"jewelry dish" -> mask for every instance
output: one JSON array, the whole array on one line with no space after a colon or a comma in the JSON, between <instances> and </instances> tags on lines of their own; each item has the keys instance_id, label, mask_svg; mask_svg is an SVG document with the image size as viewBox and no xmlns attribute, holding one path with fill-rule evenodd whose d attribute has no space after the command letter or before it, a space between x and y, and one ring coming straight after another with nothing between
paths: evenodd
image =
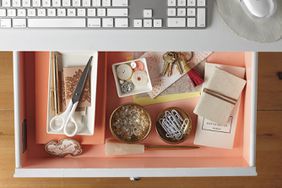
<instances>
[{"instance_id":1,"label":"jewelry dish","mask_svg":"<svg viewBox=\"0 0 282 188\"><path fill-rule=\"evenodd\" d=\"M120 106L114 110L110 117L110 130L113 136L120 141L127 143L136 143L141 141L145 139L149 134L151 130L151 118L149 114L142 106L135 104L126 104Z\"/></svg>"},{"instance_id":2,"label":"jewelry dish","mask_svg":"<svg viewBox=\"0 0 282 188\"><path fill-rule=\"evenodd\" d=\"M175 107L171 107L164 110L158 115L156 125L156 130L161 139L167 143L172 144L178 144L186 140L189 135L190 135L192 128L192 120L191 118L186 112L179 108Z\"/></svg>"}]
</instances>

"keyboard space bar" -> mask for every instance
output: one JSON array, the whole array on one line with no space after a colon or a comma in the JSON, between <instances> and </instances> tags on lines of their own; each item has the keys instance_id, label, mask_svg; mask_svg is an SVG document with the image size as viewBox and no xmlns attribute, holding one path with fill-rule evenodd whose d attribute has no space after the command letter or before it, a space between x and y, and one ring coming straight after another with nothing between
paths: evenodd
<instances>
[{"instance_id":1,"label":"keyboard space bar","mask_svg":"<svg viewBox=\"0 0 282 188\"><path fill-rule=\"evenodd\" d=\"M77 28L86 27L86 20L83 18L52 18L54 19L48 18L49 19L44 18L34 19L31 18L27 21L29 29L30 28Z\"/></svg>"}]
</instances>

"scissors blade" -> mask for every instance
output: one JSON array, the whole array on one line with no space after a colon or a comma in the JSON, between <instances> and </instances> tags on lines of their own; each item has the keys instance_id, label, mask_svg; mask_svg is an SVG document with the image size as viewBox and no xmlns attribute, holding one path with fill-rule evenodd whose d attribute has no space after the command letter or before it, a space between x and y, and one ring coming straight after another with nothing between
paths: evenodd
<instances>
[{"instance_id":1,"label":"scissors blade","mask_svg":"<svg viewBox=\"0 0 282 188\"><path fill-rule=\"evenodd\" d=\"M84 69L79 81L73 94L72 99L73 104L79 101L81 96L83 92L86 81L91 69L91 64L93 57L92 55L89 60L87 64Z\"/></svg>"}]
</instances>

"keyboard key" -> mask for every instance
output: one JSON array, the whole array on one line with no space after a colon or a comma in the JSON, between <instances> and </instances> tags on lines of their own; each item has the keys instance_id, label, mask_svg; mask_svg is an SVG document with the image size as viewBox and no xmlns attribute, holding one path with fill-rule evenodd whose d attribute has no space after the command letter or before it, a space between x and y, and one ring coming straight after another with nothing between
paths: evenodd
<instances>
[{"instance_id":1,"label":"keyboard key","mask_svg":"<svg viewBox=\"0 0 282 188\"><path fill-rule=\"evenodd\" d=\"M187 8L187 16L196 16L196 9L194 8Z\"/></svg>"},{"instance_id":2,"label":"keyboard key","mask_svg":"<svg viewBox=\"0 0 282 188\"><path fill-rule=\"evenodd\" d=\"M25 17L26 15L26 9L17 9L17 16L21 17Z\"/></svg>"},{"instance_id":3,"label":"keyboard key","mask_svg":"<svg viewBox=\"0 0 282 188\"><path fill-rule=\"evenodd\" d=\"M52 8L48 8L50 9L47 9L47 16L54 17L56 16L56 9Z\"/></svg>"},{"instance_id":4,"label":"keyboard key","mask_svg":"<svg viewBox=\"0 0 282 188\"><path fill-rule=\"evenodd\" d=\"M23 0L22 2L22 6L25 7L31 7L31 1L29 0Z\"/></svg>"},{"instance_id":5,"label":"keyboard key","mask_svg":"<svg viewBox=\"0 0 282 188\"><path fill-rule=\"evenodd\" d=\"M167 15L170 16L176 16L176 8L168 8L167 11Z\"/></svg>"},{"instance_id":6,"label":"keyboard key","mask_svg":"<svg viewBox=\"0 0 282 188\"><path fill-rule=\"evenodd\" d=\"M2 7L11 7L11 0L2 0ZM7 22L6 20L5 23Z\"/></svg>"},{"instance_id":7,"label":"keyboard key","mask_svg":"<svg viewBox=\"0 0 282 188\"><path fill-rule=\"evenodd\" d=\"M196 0L187 0L187 5L190 6L196 6Z\"/></svg>"},{"instance_id":8,"label":"keyboard key","mask_svg":"<svg viewBox=\"0 0 282 188\"><path fill-rule=\"evenodd\" d=\"M125 28L128 27L128 18L115 18L115 27L121 28Z\"/></svg>"},{"instance_id":9,"label":"keyboard key","mask_svg":"<svg viewBox=\"0 0 282 188\"><path fill-rule=\"evenodd\" d=\"M57 9L57 16L66 16L66 9L62 8L58 8L60 9Z\"/></svg>"},{"instance_id":10,"label":"keyboard key","mask_svg":"<svg viewBox=\"0 0 282 188\"><path fill-rule=\"evenodd\" d=\"M186 25L186 19L184 18L167 18L167 27L173 27L178 28L185 27Z\"/></svg>"},{"instance_id":11,"label":"keyboard key","mask_svg":"<svg viewBox=\"0 0 282 188\"><path fill-rule=\"evenodd\" d=\"M186 9L184 8L178 8L177 11L177 16L183 17L186 16Z\"/></svg>"},{"instance_id":12,"label":"keyboard key","mask_svg":"<svg viewBox=\"0 0 282 188\"><path fill-rule=\"evenodd\" d=\"M110 27L114 27L113 18L103 18L102 21L102 27L106 27L106 28Z\"/></svg>"},{"instance_id":13,"label":"keyboard key","mask_svg":"<svg viewBox=\"0 0 282 188\"><path fill-rule=\"evenodd\" d=\"M137 28L141 28L142 26L142 19L134 19L133 22L133 27Z\"/></svg>"},{"instance_id":14,"label":"keyboard key","mask_svg":"<svg viewBox=\"0 0 282 188\"><path fill-rule=\"evenodd\" d=\"M3 28L11 28L12 24L11 23L11 19L0 19L0 27Z\"/></svg>"},{"instance_id":15,"label":"keyboard key","mask_svg":"<svg viewBox=\"0 0 282 188\"><path fill-rule=\"evenodd\" d=\"M168 0L168 6L171 7L172 6L176 6L176 0Z\"/></svg>"},{"instance_id":16,"label":"keyboard key","mask_svg":"<svg viewBox=\"0 0 282 188\"><path fill-rule=\"evenodd\" d=\"M43 7L50 7L51 5L51 0L42 0L42 3Z\"/></svg>"},{"instance_id":17,"label":"keyboard key","mask_svg":"<svg viewBox=\"0 0 282 188\"><path fill-rule=\"evenodd\" d=\"M90 7L91 5L91 0L82 0L82 6L85 7Z\"/></svg>"},{"instance_id":18,"label":"keyboard key","mask_svg":"<svg viewBox=\"0 0 282 188\"><path fill-rule=\"evenodd\" d=\"M25 28L26 26L26 19L13 19L13 27L16 28Z\"/></svg>"},{"instance_id":19,"label":"keyboard key","mask_svg":"<svg viewBox=\"0 0 282 188\"><path fill-rule=\"evenodd\" d=\"M186 6L186 0L177 0L177 6Z\"/></svg>"},{"instance_id":20,"label":"keyboard key","mask_svg":"<svg viewBox=\"0 0 282 188\"><path fill-rule=\"evenodd\" d=\"M87 22L87 26L90 27L101 27L101 19L99 18L88 18Z\"/></svg>"},{"instance_id":21,"label":"keyboard key","mask_svg":"<svg viewBox=\"0 0 282 188\"><path fill-rule=\"evenodd\" d=\"M80 16L86 16L86 10L84 9L77 9L77 15Z\"/></svg>"},{"instance_id":22,"label":"keyboard key","mask_svg":"<svg viewBox=\"0 0 282 188\"><path fill-rule=\"evenodd\" d=\"M76 9L72 8L68 8L70 9L67 9L67 16L76 16Z\"/></svg>"},{"instance_id":23,"label":"keyboard key","mask_svg":"<svg viewBox=\"0 0 282 188\"><path fill-rule=\"evenodd\" d=\"M15 17L16 15L16 9L8 9L7 11L7 15L10 17Z\"/></svg>"},{"instance_id":24,"label":"keyboard key","mask_svg":"<svg viewBox=\"0 0 282 188\"><path fill-rule=\"evenodd\" d=\"M194 18L188 18L187 21L187 27L192 28L196 27L196 19Z\"/></svg>"},{"instance_id":25,"label":"keyboard key","mask_svg":"<svg viewBox=\"0 0 282 188\"><path fill-rule=\"evenodd\" d=\"M99 16L103 16L101 17L106 16L106 9L104 8L98 8L97 11L97 15Z\"/></svg>"},{"instance_id":26,"label":"keyboard key","mask_svg":"<svg viewBox=\"0 0 282 188\"><path fill-rule=\"evenodd\" d=\"M81 5L81 1L79 0L72 0L72 6L75 7L80 7Z\"/></svg>"},{"instance_id":27,"label":"keyboard key","mask_svg":"<svg viewBox=\"0 0 282 188\"><path fill-rule=\"evenodd\" d=\"M92 6L95 7L100 7L101 5L101 0L92 0Z\"/></svg>"},{"instance_id":28,"label":"keyboard key","mask_svg":"<svg viewBox=\"0 0 282 188\"><path fill-rule=\"evenodd\" d=\"M13 7L20 7L21 5L21 1L19 0L12 0L12 3Z\"/></svg>"},{"instance_id":29,"label":"keyboard key","mask_svg":"<svg viewBox=\"0 0 282 188\"><path fill-rule=\"evenodd\" d=\"M204 8L198 8L197 11L197 27L206 27L206 9Z\"/></svg>"},{"instance_id":30,"label":"keyboard key","mask_svg":"<svg viewBox=\"0 0 282 188\"><path fill-rule=\"evenodd\" d=\"M88 9L87 10L87 16L94 16L92 17L96 16L96 9L92 8Z\"/></svg>"},{"instance_id":31,"label":"keyboard key","mask_svg":"<svg viewBox=\"0 0 282 188\"><path fill-rule=\"evenodd\" d=\"M59 0L52 0L52 6L55 7L60 7L61 5L61 1Z\"/></svg>"},{"instance_id":32,"label":"keyboard key","mask_svg":"<svg viewBox=\"0 0 282 188\"><path fill-rule=\"evenodd\" d=\"M65 7L70 7L71 5L71 0L62 0L62 5Z\"/></svg>"},{"instance_id":33,"label":"keyboard key","mask_svg":"<svg viewBox=\"0 0 282 188\"><path fill-rule=\"evenodd\" d=\"M31 17L36 16L36 9L27 9L27 15Z\"/></svg>"},{"instance_id":34,"label":"keyboard key","mask_svg":"<svg viewBox=\"0 0 282 188\"><path fill-rule=\"evenodd\" d=\"M2 17L6 16L6 9L0 9L0 17Z\"/></svg>"},{"instance_id":35,"label":"keyboard key","mask_svg":"<svg viewBox=\"0 0 282 188\"><path fill-rule=\"evenodd\" d=\"M112 6L116 7L115 6L117 7L122 6L128 6L128 0L112 0Z\"/></svg>"},{"instance_id":36,"label":"keyboard key","mask_svg":"<svg viewBox=\"0 0 282 188\"><path fill-rule=\"evenodd\" d=\"M35 7L40 7L41 5L41 1L39 0L32 0L32 6Z\"/></svg>"},{"instance_id":37,"label":"keyboard key","mask_svg":"<svg viewBox=\"0 0 282 188\"><path fill-rule=\"evenodd\" d=\"M146 18L152 18L153 16L153 10L151 9L144 9L143 12L143 17Z\"/></svg>"},{"instance_id":38,"label":"keyboard key","mask_svg":"<svg viewBox=\"0 0 282 188\"><path fill-rule=\"evenodd\" d=\"M41 8L37 10L37 16L41 16L42 17L46 16L46 9L43 9Z\"/></svg>"},{"instance_id":39,"label":"keyboard key","mask_svg":"<svg viewBox=\"0 0 282 188\"><path fill-rule=\"evenodd\" d=\"M153 27L160 28L162 27L162 19L154 19L153 22Z\"/></svg>"},{"instance_id":40,"label":"keyboard key","mask_svg":"<svg viewBox=\"0 0 282 188\"><path fill-rule=\"evenodd\" d=\"M118 17L122 17L122 16L124 17L128 16L128 9L126 8L108 8L107 11L107 16Z\"/></svg>"},{"instance_id":41,"label":"keyboard key","mask_svg":"<svg viewBox=\"0 0 282 188\"><path fill-rule=\"evenodd\" d=\"M86 20L83 18L49 18L44 18L36 19L30 18L32 19L28 19L28 27L33 28L79 28L86 27Z\"/></svg>"},{"instance_id":42,"label":"keyboard key","mask_svg":"<svg viewBox=\"0 0 282 188\"><path fill-rule=\"evenodd\" d=\"M146 28L151 28L152 26L152 19L144 19L144 25L142 25Z\"/></svg>"},{"instance_id":43,"label":"keyboard key","mask_svg":"<svg viewBox=\"0 0 282 188\"><path fill-rule=\"evenodd\" d=\"M111 6L111 0L102 0L102 6L107 7Z\"/></svg>"},{"instance_id":44,"label":"keyboard key","mask_svg":"<svg viewBox=\"0 0 282 188\"><path fill-rule=\"evenodd\" d=\"M197 6L206 6L206 0L197 0Z\"/></svg>"}]
</instances>

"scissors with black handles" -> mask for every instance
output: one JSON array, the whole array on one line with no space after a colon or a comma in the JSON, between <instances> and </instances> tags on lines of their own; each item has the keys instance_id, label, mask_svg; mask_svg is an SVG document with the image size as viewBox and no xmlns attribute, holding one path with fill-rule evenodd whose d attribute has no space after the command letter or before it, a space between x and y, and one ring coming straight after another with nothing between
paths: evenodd
<instances>
[{"instance_id":1,"label":"scissors with black handles","mask_svg":"<svg viewBox=\"0 0 282 188\"><path fill-rule=\"evenodd\" d=\"M72 98L69 103L65 111L61 114L54 116L50 121L50 129L55 132L59 132L63 130L63 132L66 136L71 137L75 136L78 132L79 128L78 124L73 117L75 111L81 98L85 85L87 79L91 71L93 57L91 56L87 64L84 69L76 87L73 93Z\"/></svg>"}]
</instances>

